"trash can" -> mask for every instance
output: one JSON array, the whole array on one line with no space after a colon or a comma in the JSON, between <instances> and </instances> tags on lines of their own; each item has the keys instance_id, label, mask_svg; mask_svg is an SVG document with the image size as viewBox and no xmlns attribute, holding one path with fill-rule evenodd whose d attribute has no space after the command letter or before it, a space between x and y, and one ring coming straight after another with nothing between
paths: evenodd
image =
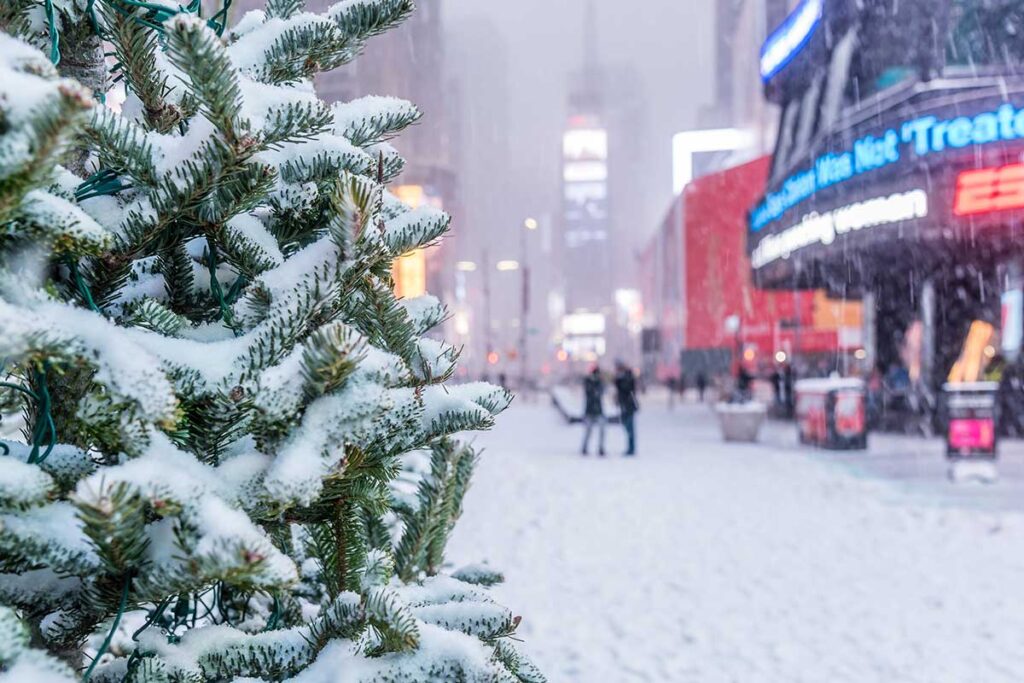
<instances>
[{"instance_id":1,"label":"trash can","mask_svg":"<svg viewBox=\"0 0 1024 683\"><path fill-rule=\"evenodd\" d=\"M998 382L970 382L944 385L943 390L947 420L947 457L953 461L970 459L981 460L994 460L997 454Z\"/></svg>"},{"instance_id":2,"label":"trash can","mask_svg":"<svg viewBox=\"0 0 1024 683\"><path fill-rule=\"evenodd\" d=\"M797 420L800 442L831 450L858 450L867 448L866 391L864 381L855 378L802 379L795 384Z\"/></svg>"}]
</instances>

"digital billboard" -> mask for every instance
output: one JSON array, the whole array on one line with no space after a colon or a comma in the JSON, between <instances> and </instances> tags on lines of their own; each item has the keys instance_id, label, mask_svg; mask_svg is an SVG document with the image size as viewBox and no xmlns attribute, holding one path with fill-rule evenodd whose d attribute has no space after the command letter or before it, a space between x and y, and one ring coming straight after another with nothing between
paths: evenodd
<instances>
[{"instance_id":1,"label":"digital billboard","mask_svg":"<svg viewBox=\"0 0 1024 683\"><path fill-rule=\"evenodd\" d=\"M998 223L1010 220L1008 212L1024 210L1024 91L995 95L991 91L953 94L937 88L908 105L877 111L815 145L815 149L771 181L764 196L749 212L748 249L758 285L790 287L798 276L805 286L827 286L829 276L850 278L849 264L855 261L860 275L883 270L885 259L941 259L959 240L998 239Z\"/></svg>"}]
</instances>

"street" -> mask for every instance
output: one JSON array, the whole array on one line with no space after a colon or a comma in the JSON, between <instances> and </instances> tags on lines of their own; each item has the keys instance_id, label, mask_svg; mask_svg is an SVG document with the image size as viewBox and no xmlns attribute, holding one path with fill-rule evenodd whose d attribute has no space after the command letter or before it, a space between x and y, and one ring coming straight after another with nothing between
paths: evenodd
<instances>
[{"instance_id":1,"label":"street","mask_svg":"<svg viewBox=\"0 0 1024 683\"><path fill-rule=\"evenodd\" d=\"M840 454L798 447L792 424L769 423L759 445L723 445L708 406L676 406L674 412L652 398L640 414L638 459L620 457L624 441L620 428L609 426L609 458L579 456L580 427L567 425L547 402L517 403L479 443L485 451L448 556L454 566L486 560L506 573L507 584L495 589L500 600L524 618L518 635L552 681L640 681L770 683L948 683L1020 681L1024 673L1024 597L1018 586L1024 567L1024 446L1004 443L1003 480L991 485L948 483L940 441L873 434L870 452Z\"/></svg>"}]
</instances>

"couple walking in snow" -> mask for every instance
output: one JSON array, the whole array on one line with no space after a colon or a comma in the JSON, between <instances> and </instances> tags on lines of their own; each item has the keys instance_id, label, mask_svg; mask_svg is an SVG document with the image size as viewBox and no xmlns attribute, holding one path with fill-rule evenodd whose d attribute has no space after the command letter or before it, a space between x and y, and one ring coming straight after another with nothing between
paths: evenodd
<instances>
[{"instance_id":1,"label":"couple walking in snow","mask_svg":"<svg viewBox=\"0 0 1024 683\"><path fill-rule=\"evenodd\" d=\"M604 415L603 402L605 386L600 367L596 365L584 381L584 393L585 397L584 416L585 430L581 453L588 456L590 439L595 425L598 430L598 455L605 456L605 429L606 419ZM613 380L620 420L626 432L627 440L626 456L635 456L635 415L639 408L636 392L636 381L633 372L623 362L616 362L616 375Z\"/></svg>"}]
</instances>

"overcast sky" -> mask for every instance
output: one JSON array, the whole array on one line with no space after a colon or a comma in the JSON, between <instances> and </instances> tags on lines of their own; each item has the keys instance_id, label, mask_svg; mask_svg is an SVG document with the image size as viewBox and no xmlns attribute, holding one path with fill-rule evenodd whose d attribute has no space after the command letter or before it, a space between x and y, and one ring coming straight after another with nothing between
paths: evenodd
<instances>
[{"instance_id":1,"label":"overcast sky","mask_svg":"<svg viewBox=\"0 0 1024 683\"><path fill-rule=\"evenodd\" d=\"M511 144L511 165L508 182L515 186L516 200L531 211L543 211L557 197L559 140L565 123L568 74L583 61L583 19L586 0L441 0L446 11L445 21L450 34L473 30L482 16L503 38L509 92L508 133ZM696 124L697 109L709 101L713 68L713 0L597 0L600 59L610 64L631 64L639 75L649 108L648 125L636 132L638 145L643 151L650 174L648 206L643 222L653 224L637 227L637 233L651 234L661 213L667 209L671 198L671 134ZM461 53L462 60L487 50L487 45L470 42L469 54ZM486 66L473 72L472 78L485 78ZM476 91L472 83L463 85L469 97ZM489 63L487 54L479 54L480 61Z\"/></svg>"}]
</instances>

